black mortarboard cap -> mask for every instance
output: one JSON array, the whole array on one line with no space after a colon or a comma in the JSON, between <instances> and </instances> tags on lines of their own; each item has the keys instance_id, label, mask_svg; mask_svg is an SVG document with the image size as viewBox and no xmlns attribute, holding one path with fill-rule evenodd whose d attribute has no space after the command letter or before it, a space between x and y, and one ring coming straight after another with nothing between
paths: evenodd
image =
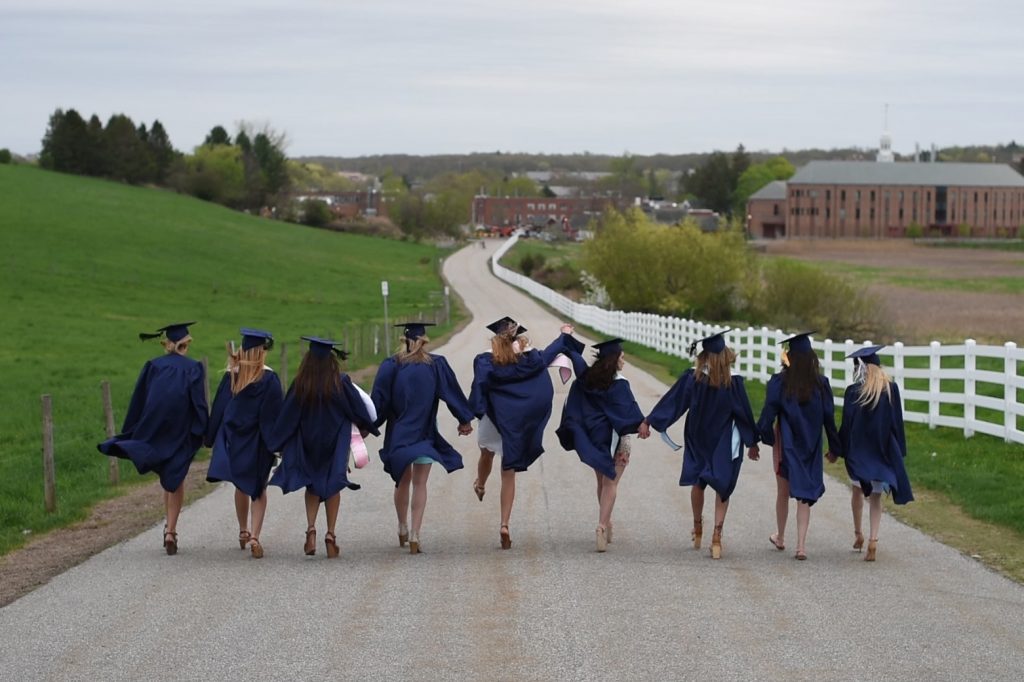
<instances>
[{"instance_id":1,"label":"black mortarboard cap","mask_svg":"<svg viewBox=\"0 0 1024 682\"><path fill-rule=\"evenodd\" d=\"M797 334L783 340L779 343L789 343L789 350L792 352L813 352L810 337L816 331L810 331Z\"/></svg>"},{"instance_id":2,"label":"black mortarboard cap","mask_svg":"<svg viewBox=\"0 0 1024 682\"><path fill-rule=\"evenodd\" d=\"M878 351L885 347L885 345L874 345L861 348L854 351L846 357L849 358L858 359L867 364L880 365L880 360L877 354Z\"/></svg>"},{"instance_id":3,"label":"black mortarboard cap","mask_svg":"<svg viewBox=\"0 0 1024 682\"><path fill-rule=\"evenodd\" d=\"M615 338L592 345L597 349L599 358L611 355L621 354L623 350L621 344L625 341L620 338Z\"/></svg>"},{"instance_id":4,"label":"black mortarboard cap","mask_svg":"<svg viewBox=\"0 0 1024 682\"><path fill-rule=\"evenodd\" d=\"M145 340L159 337L165 334L170 341L177 342L183 339L189 335L188 327L197 323L194 321L172 324L157 329L155 333L139 333L140 340Z\"/></svg>"},{"instance_id":5,"label":"black mortarboard cap","mask_svg":"<svg viewBox=\"0 0 1024 682\"><path fill-rule=\"evenodd\" d=\"M496 335L498 335L508 330L508 328L513 326L518 327L514 335L518 336L526 332L526 328L519 325L516 321L509 317L506 316L488 325L486 327Z\"/></svg>"},{"instance_id":6,"label":"black mortarboard cap","mask_svg":"<svg viewBox=\"0 0 1024 682\"><path fill-rule=\"evenodd\" d=\"M697 343L701 344L702 350L715 354L720 353L725 349L726 345L724 335L732 330L729 328L693 342L689 348L689 355L695 355Z\"/></svg>"},{"instance_id":7,"label":"black mortarboard cap","mask_svg":"<svg viewBox=\"0 0 1024 682\"><path fill-rule=\"evenodd\" d=\"M348 352L336 347L338 343L332 340L311 336L302 336L301 339L309 342L309 350L316 355L321 357L329 355L332 352L344 361L348 356Z\"/></svg>"},{"instance_id":8,"label":"black mortarboard cap","mask_svg":"<svg viewBox=\"0 0 1024 682\"><path fill-rule=\"evenodd\" d=\"M403 336L408 339L414 340L426 334L425 326L435 326L435 323L417 321L394 324L395 327L404 327Z\"/></svg>"},{"instance_id":9,"label":"black mortarboard cap","mask_svg":"<svg viewBox=\"0 0 1024 682\"><path fill-rule=\"evenodd\" d=\"M262 346L269 350L273 345L273 338L270 332L263 330L251 328L243 328L239 330L242 337L242 350L248 350Z\"/></svg>"}]
</instances>

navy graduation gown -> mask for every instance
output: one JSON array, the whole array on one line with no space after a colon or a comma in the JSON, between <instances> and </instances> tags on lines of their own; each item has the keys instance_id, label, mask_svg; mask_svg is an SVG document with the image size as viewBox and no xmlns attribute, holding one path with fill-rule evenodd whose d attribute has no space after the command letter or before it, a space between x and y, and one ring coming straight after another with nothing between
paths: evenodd
<instances>
[{"instance_id":1,"label":"navy graduation gown","mask_svg":"<svg viewBox=\"0 0 1024 682\"><path fill-rule=\"evenodd\" d=\"M586 370L580 370L576 357L572 357L577 369L577 378L571 386L563 408L561 421L556 433L563 448L567 450L575 450L581 461L610 479L616 479L613 454L611 449L615 434L622 436L636 433L644 418L632 392L628 381L622 378L616 379L607 390L588 390L582 380Z\"/></svg>"},{"instance_id":2,"label":"navy graduation gown","mask_svg":"<svg viewBox=\"0 0 1024 682\"><path fill-rule=\"evenodd\" d=\"M520 354L517 362L509 365L494 365L491 352L481 353L474 360L474 376L469 402L473 414L479 418L487 415L500 433L502 441L502 470L526 471L544 451L542 443L544 430L550 417L554 392L547 368L557 355L571 349L568 335L562 334L542 351L533 349Z\"/></svg>"},{"instance_id":3,"label":"navy graduation gown","mask_svg":"<svg viewBox=\"0 0 1024 682\"><path fill-rule=\"evenodd\" d=\"M141 370L125 418L121 433L97 445L102 453L131 460L141 475L154 470L160 477L161 486L168 492L174 492L183 482L196 452L202 444L208 423L208 409L205 394L205 375L201 363L175 353L170 353L147 362Z\"/></svg>"},{"instance_id":4,"label":"navy graduation gown","mask_svg":"<svg viewBox=\"0 0 1024 682\"><path fill-rule=\"evenodd\" d=\"M805 403L799 403L795 398L784 396L782 377L781 373L772 376L766 388L766 400L757 426L762 442L768 445L775 445L774 422L778 416L782 443L782 455L779 474L789 481L790 497L812 505L824 494L822 443L822 428L824 428L830 450L838 455L841 451L834 415L834 399L828 377L820 376L820 390Z\"/></svg>"},{"instance_id":5,"label":"navy graduation gown","mask_svg":"<svg viewBox=\"0 0 1024 682\"><path fill-rule=\"evenodd\" d=\"M289 389L268 443L270 450L281 452L282 460L270 480L270 485L279 486L285 494L304 488L325 501L345 488L359 489L359 485L349 482L347 475L352 426L379 435L371 417L360 395L346 374L342 374L340 388L318 405L302 407L294 392L294 382Z\"/></svg>"},{"instance_id":6,"label":"navy graduation gown","mask_svg":"<svg viewBox=\"0 0 1024 682\"><path fill-rule=\"evenodd\" d=\"M844 393L844 400L839 438L847 472L853 481L861 482L866 495L882 490L871 490L871 482L876 481L888 484L895 504L906 504L914 499L904 463L907 451L899 389L895 382L890 382L891 398L883 392L875 408L856 404L863 385L857 384L849 386Z\"/></svg>"},{"instance_id":7,"label":"navy graduation gown","mask_svg":"<svg viewBox=\"0 0 1024 682\"><path fill-rule=\"evenodd\" d=\"M213 447L207 477L208 482L229 481L253 500L258 499L264 492L274 460L274 455L267 443L280 412L283 398L283 390L278 376L271 370L265 368L262 377L244 388L236 395L231 395L231 373L225 373L217 390L207 431L206 444Z\"/></svg>"},{"instance_id":8,"label":"navy graduation gown","mask_svg":"<svg viewBox=\"0 0 1024 682\"><path fill-rule=\"evenodd\" d=\"M660 399L647 418L651 427L663 434L688 411L684 427L682 472L679 485L686 486L712 487L723 501L727 501L735 489L743 460L743 453L734 458L733 427L738 430L742 444L747 447L755 445L757 441L752 411L742 376L732 375L730 386L721 388L713 387L708 383L696 381L695 369L690 369L682 374L670 390Z\"/></svg>"},{"instance_id":9,"label":"navy graduation gown","mask_svg":"<svg viewBox=\"0 0 1024 682\"><path fill-rule=\"evenodd\" d=\"M437 428L437 416L439 401L444 401L452 415L461 424L469 423L474 418L468 402L450 366L443 356L431 354L431 363L400 363L393 357L387 358L380 366L370 395L377 411L377 427L386 422L383 448L378 452L385 470L397 485L408 466L420 457L428 457L440 464L450 473L463 467L462 457L440 434Z\"/></svg>"}]
</instances>

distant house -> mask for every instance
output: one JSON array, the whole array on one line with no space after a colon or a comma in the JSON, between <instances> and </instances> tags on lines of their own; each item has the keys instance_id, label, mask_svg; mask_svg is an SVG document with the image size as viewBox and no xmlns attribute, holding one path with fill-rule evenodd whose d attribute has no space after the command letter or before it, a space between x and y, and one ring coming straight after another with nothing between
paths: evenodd
<instances>
[{"instance_id":1,"label":"distant house","mask_svg":"<svg viewBox=\"0 0 1024 682\"><path fill-rule=\"evenodd\" d=\"M311 199L319 199L327 204L335 218L342 219L352 219L364 216L387 216L387 205L379 191L375 190L359 190L357 191L331 192L310 192L293 195L294 200L301 202Z\"/></svg>"},{"instance_id":2,"label":"distant house","mask_svg":"<svg viewBox=\"0 0 1024 682\"><path fill-rule=\"evenodd\" d=\"M495 197L480 195L473 198L472 219L474 224L492 227L523 227L541 230L553 225L563 228L579 229L583 227L592 219L598 218L607 208L624 209L623 202L619 199L606 197Z\"/></svg>"},{"instance_id":3,"label":"distant house","mask_svg":"<svg viewBox=\"0 0 1024 682\"><path fill-rule=\"evenodd\" d=\"M709 209L693 209L687 201L681 203L658 201L646 201L639 206L648 216L656 222L665 224L676 225L688 220L694 221L703 232L712 232L718 230L720 214Z\"/></svg>"},{"instance_id":4,"label":"distant house","mask_svg":"<svg viewBox=\"0 0 1024 682\"><path fill-rule=\"evenodd\" d=\"M929 233L983 237L1018 236L1024 221L1024 178L1009 165L980 163L935 163L836 161L812 161L802 168L786 183L774 183L751 196L747 208L749 233L755 238L847 238L856 237L879 238L905 236L913 224Z\"/></svg>"}]
</instances>

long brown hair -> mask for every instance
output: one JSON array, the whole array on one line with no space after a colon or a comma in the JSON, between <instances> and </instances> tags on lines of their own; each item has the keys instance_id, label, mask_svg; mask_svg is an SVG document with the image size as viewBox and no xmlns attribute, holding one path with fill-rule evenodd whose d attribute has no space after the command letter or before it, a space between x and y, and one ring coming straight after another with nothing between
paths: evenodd
<instances>
[{"instance_id":1,"label":"long brown hair","mask_svg":"<svg viewBox=\"0 0 1024 682\"><path fill-rule=\"evenodd\" d=\"M430 342L430 338L424 335L414 339L404 338L402 347L395 354L395 359L400 364L430 364L433 360L425 346Z\"/></svg>"},{"instance_id":2,"label":"long brown hair","mask_svg":"<svg viewBox=\"0 0 1024 682\"><path fill-rule=\"evenodd\" d=\"M300 405L304 407L311 407L323 404L341 388L341 365L333 352L325 354L312 351L308 351L301 362L294 381L293 388Z\"/></svg>"},{"instance_id":3,"label":"long brown hair","mask_svg":"<svg viewBox=\"0 0 1024 682\"><path fill-rule=\"evenodd\" d=\"M265 370L266 348L262 345L249 349L239 348L232 353L229 347L228 358L228 368L231 378L231 394L236 395L249 385L258 381L262 378Z\"/></svg>"},{"instance_id":4,"label":"long brown hair","mask_svg":"<svg viewBox=\"0 0 1024 682\"><path fill-rule=\"evenodd\" d=\"M792 397L801 403L807 402L822 389L820 378L820 364L816 353L812 351L795 352L791 350L788 354L789 365L783 369L782 376L783 392L786 397Z\"/></svg>"},{"instance_id":5,"label":"long brown hair","mask_svg":"<svg viewBox=\"0 0 1024 682\"><path fill-rule=\"evenodd\" d=\"M722 388L731 385L731 365L736 359L736 352L732 349L728 347L718 353L712 353L708 351L703 351L696 357L695 374L695 380L702 383L707 382L712 388Z\"/></svg>"},{"instance_id":6,"label":"long brown hair","mask_svg":"<svg viewBox=\"0 0 1024 682\"><path fill-rule=\"evenodd\" d=\"M492 359L494 365L508 365L516 363L518 358L513 347L513 343L516 339L517 326L512 325L509 330L496 335L491 339Z\"/></svg>"},{"instance_id":7,"label":"long brown hair","mask_svg":"<svg viewBox=\"0 0 1024 682\"><path fill-rule=\"evenodd\" d=\"M609 389L615 380L618 372L619 361L623 353L614 353L609 355L599 356L592 365L588 368L583 376L584 387L589 390L595 390L604 391Z\"/></svg>"}]
</instances>

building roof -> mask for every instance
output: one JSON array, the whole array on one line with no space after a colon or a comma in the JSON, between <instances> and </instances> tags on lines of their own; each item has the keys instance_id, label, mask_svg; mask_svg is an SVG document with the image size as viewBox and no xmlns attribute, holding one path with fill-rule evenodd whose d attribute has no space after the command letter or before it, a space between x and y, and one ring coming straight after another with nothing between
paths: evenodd
<instances>
[{"instance_id":1,"label":"building roof","mask_svg":"<svg viewBox=\"0 0 1024 682\"><path fill-rule=\"evenodd\" d=\"M891 185L1011 187L1024 187L1024 177L1007 164L971 163L918 163L904 162L884 163L857 161L812 161L803 167L788 181L790 185L812 184L821 185Z\"/></svg>"},{"instance_id":2,"label":"building roof","mask_svg":"<svg viewBox=\"0 0 1024 682\"><path fill-rule=\"evenodd\" d=\"M787 181L777 180L771 182L750 196L748 200L785 200L787 196Z\"/></svg>"}]
</instances>

